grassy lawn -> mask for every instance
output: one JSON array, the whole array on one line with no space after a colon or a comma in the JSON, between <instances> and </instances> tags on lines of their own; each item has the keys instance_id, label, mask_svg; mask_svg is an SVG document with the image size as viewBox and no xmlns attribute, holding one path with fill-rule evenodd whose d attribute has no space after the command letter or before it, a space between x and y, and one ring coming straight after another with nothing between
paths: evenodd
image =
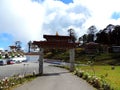
<instances>
[{"instance_id":1,"label":"grassy lawn","mask_svg":"<svg viewBox=\"0 0 120 90\"><path fill-rule=\"evenodd\" d=\"M110 68L113 66L107 66L109 65L105 66L100 66L96 65L95 67L94 65L95 74L97 76L103 79L115 89L113 90L120 90L120 66L115 66L115 69L114 70ZM78 68L85 71L86 72L87 72L91 75L93 75L94 74L93 71L90 66L80 66L76 67Z\"/></svg>"}]
</instances>

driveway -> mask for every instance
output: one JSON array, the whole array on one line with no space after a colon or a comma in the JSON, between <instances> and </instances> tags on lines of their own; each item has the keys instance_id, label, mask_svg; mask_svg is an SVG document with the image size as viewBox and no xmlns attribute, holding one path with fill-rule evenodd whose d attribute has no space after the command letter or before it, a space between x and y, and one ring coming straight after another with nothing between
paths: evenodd
<instances>
[{"instance_id":1,"label":"driveway","mask_svg":"<svg viewBox=\"0 0 120 90\"><path fill-rule=\"evenodd\" d=\"M68 71L64 69L56 67L53 67L48 64L44 64L44 72L43 76L41 76L28 83L26 83L23 85L12 90L95 90L95 88L94 88L85 81L74 75Z\"/></svg>"}]
</instances>

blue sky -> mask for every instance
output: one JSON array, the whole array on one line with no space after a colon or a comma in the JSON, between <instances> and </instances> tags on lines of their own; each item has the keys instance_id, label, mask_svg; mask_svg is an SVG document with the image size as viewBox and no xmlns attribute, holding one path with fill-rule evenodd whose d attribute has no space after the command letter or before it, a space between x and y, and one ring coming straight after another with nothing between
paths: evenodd
<instances>
[{"instance_id":1,"label":"blue sky","mask_svg":"<svg viewBox=\"0 0 120 90\"><path fill-rule=\"evenodd\" d=\"M72 3L74 1L72 0L58 0L61 1L66 4ZM44 2L46 0L33 0L31 1L40 2Z\"/></svg>"},{"instance_id":2,"label":"blue sky","mask_svg":"<svg viewBox=\"0 0 120 90\"><path fill-rule=\"evenodd\" d=\"M1 33L0 36L0 42L1 40L0 45L1 49L3 47L6 49L8 49L8 45L11 45L13 43L13 39L12 35L5 33Z\"/></svg>"},{"instance_id":3,"label":"blue sky","mask_svg":"<svg viewBox=\"0 0 120 90\"><path fill-rule=\"evenodd\" d=\"M67 4L72 3L74 1L72 0L60 0L63 2Z\"/></svg>"},{"instance_id":4,"label":"blue sky","mask_svg":"<svg viewBox=\"0 0 120 90\"><path fill-rule=\"evenodd\" d=\"M120 12L114 12L111 17L111 18L116 20L120 18Z\"/></svg>"},{"instance_id":5,"label":"blue sky","mask_svg":"<svg viewBox=\"0 0 120 90\"><path fill-rule=\"evenodd\" d=\"M91 25L95 25L98 29L99 30L104 28L109 24L120 25L120 4L119 6L120 1L118 0L110 0L108 5L108 0L0 0L0 45L0 49L8 49L8 46L13 45L15 41L21 41L22 43L23 48L26 49L27 47L27 42L31 40L31 41L38 40L44 40L43 38L43 34L53 34L53 35L57 32L61 35L68 35L67 29L72 28L73 28L77 34L78 37L84 34Z\"/></svg>"}]
</instances>

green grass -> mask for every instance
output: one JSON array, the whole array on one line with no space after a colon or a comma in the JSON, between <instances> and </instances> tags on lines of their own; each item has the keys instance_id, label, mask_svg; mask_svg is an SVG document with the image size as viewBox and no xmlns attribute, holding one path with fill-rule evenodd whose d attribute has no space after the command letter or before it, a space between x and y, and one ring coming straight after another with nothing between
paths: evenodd
<instances>
[{"instance_id":1,"label":"green grass","mask_svg":"<svg viewBox=\"0 0 120 90\"><path fill-rule=\"evenodd\" d=\"M111 85L112 88L113 86L114 90L120 90L120 66L115 66L115 69L113 70L110 68L113 66L94 66L95 73L96 76L101 77L103 78L101 79L104 79L107 83ZM94 74L93 71L90 66L80 66L76 67L87 72L91 75L93 75Z\"/></svg>"}]
</instances>

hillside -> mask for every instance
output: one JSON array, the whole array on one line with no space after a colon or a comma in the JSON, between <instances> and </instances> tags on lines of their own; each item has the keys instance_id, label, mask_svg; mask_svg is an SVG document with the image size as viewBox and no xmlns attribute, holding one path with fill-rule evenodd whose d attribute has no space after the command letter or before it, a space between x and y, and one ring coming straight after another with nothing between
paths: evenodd
<instances>
[{"instance_id":1,"label":"hillside","mask_svg":"<svg viewBox=\"0 0 120 90\"><path fill-rule=\"evenodd\" d=\"M99 65L120 65L120 53L101 53L94 55L94 58L91 58L91 55L89 55L85 54L84 50L81 48L77 48L75 51L75 61L76 63L80 63L87 64L89 60L90 61L94 61L94 64ZM54 59L59 59L66 62L69 62L69 51L67 50L50 50L45 53L45 58Z\"/></svg>"}]
</instances>

